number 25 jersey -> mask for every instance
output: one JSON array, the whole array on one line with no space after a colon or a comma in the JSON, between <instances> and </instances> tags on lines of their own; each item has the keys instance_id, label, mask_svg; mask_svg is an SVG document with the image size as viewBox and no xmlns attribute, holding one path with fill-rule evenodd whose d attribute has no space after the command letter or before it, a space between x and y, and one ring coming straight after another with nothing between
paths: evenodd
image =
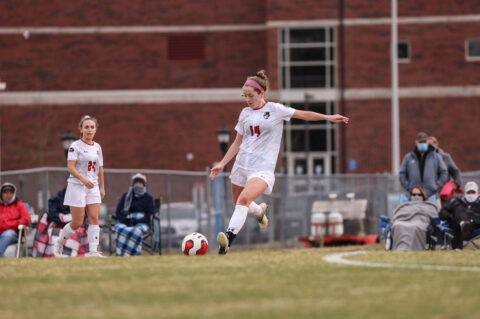
<instances>
[{"instance_id":1,"label":"number 25 jersey","mask_svg":"<svg viewBox=\"0 0 480 319\"><path fill-rule=\"evenodd\" d=\"M99 144L93 141L93 144L89 144L80 139L71 144L68 153L68 160L76 160L76 166L75 166L79 173L87 179L94 183L94 185L98 185L98 176L99 168L103 166L103 157L102 150ZM70 183L84 185L81 181L72 175L71 174L67 181Z\"/></svg>"},{"instance_id":2,"label":"number 25 jersey","mask_svg":"<svg viewBox=\"0 0 480 319\"><path fill-rule=\"evenodd\" d=\"M234 129L243 136L242 142L234 165L244 169L259 171L269 171L274 172L281 142L283 130L283 121L289 121L296 109L277 103L267 102L264 106L257 109L253 109L249 107L245 107L240 114L238 123Z\"/></svg>"}]
</instances>

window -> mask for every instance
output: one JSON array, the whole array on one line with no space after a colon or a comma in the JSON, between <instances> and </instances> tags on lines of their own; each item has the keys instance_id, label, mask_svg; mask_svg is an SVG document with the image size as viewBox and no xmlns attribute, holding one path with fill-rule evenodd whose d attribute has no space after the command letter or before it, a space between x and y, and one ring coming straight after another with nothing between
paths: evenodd
<instances>
[{"instance_id":1,"label":"window","mask_svg":"<svg viewBox=\"0 0 480 319\"><path fill-rule=\"evenodd\" d=\"M168 48L168 60L173 61L203 60L205 57L205 37L202 35L193 34L191 35L169 35L167 40Z\"/></svg>"},{"instance_id":2,"label":"window","mask_svg":"<svg viewBox=\"0 0 480 319\"><path fill-rule=\"evenodd\" d=\"M334 74L335 60L334 34L333 27L325 27L323 28L285 28L281 30L280 55L281 59L280 63L282 79L281 80L282 88L286 89L295 88L333 88L335 84Z\"/></svg>"},{"instance_id":3,"label":"window","mask_svg":"<svg viewBox=\"0 0 480 319\"><path fill-rule=\"evenodd\" d=\"M410 45L408 41L399 41L397 47L397 52L398 62L409 62L410 60Z\"/></svg>"},{"instance_id":4,"label":"window","mask_svg":"<svg viewBox=\"0 0 480 319\"><path fill-rule=\"evenodd\" d=\"M474 39L467 39L466 42L466 60L469 61L480 61L480 38L476 38Z\"/></svg>"}]
</instances>

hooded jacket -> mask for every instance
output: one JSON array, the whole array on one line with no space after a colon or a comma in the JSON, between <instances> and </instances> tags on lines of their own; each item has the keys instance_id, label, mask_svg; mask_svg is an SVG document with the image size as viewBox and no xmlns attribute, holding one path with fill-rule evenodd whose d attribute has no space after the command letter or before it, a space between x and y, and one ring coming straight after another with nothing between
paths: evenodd
<instances>
[{"instance_id":1,"label":"hooded jacket","mask_svg":"<svg viewBox=\"0 0 480 319\"><path fill-rule=\"evenodd\" d=\"M448 170L440 155L434 151L433 147L431 145L422 157L416 147L412 152L407 154L403 159L399 173L400 182L409 193L413 187L418 186L422 187L426 193L428 197L437 193L448 180Z\"/></svg>"},{"instance_id":2,"label":"hooded jacket","mask_svg":"<svg viewBox=\"0 0 480 319\"><path fill-rule=\"evenodd\" d=\"M16 188L13 184L9 183L5 183L1 186L0 193L1 194L5 188L13 188L14 192L12 199L9 203L4 203L0 195L0 233L2 233L6 230L10 229L18 232L18 225L28 225L30 222L30 216L25 206L22 201L16 198Z\"/></svg>"}]
</instances>

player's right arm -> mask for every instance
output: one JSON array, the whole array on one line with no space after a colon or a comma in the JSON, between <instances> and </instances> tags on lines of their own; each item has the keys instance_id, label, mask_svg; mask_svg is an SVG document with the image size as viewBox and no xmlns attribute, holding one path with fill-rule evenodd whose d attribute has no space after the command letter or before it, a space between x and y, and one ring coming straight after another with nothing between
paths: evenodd
<instances>
[{"instance_id":1,"label":"player's right arm","mask_svg":"<svg viewBox=\"0 0 480 319\"><path fill-rule=\"evenodd\" d=\"M213 180L223 169L238 152L243 139L243 135L237 133L234 141L229 148L222 160L216 165L212 168L210 174L210 178Z\"/></svg>"},{"instance_id":2,"label":"player's right arm","mask_svg":"<svg viewBox=\"0 0 480 319\"><path fill-rule=\"evenodd\" d=\"M70 174L81 181L86 187L90 189L94 187L94 186L93 182L90 181L80 174L76 168L76 160L68 160L67 163L67 169Z\"/></svg>"}]
</instances>

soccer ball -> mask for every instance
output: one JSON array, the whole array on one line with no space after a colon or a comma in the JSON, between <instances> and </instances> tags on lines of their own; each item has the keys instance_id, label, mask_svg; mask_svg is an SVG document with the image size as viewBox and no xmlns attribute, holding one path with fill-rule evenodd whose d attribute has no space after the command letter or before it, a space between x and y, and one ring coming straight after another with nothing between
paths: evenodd
<instances>
[{"instance_id":1,"label":"soccer ball","mask_svg":"<svg viewBox=\"0 0 480 319\"><path fill-rule=\"evenodd\" d=\"M186 255L203 255L207 253L208 249L208 242L205 236L200 233L192 233L185 236L182 243L182 252Z\"/></svg>"}]
</instances>

